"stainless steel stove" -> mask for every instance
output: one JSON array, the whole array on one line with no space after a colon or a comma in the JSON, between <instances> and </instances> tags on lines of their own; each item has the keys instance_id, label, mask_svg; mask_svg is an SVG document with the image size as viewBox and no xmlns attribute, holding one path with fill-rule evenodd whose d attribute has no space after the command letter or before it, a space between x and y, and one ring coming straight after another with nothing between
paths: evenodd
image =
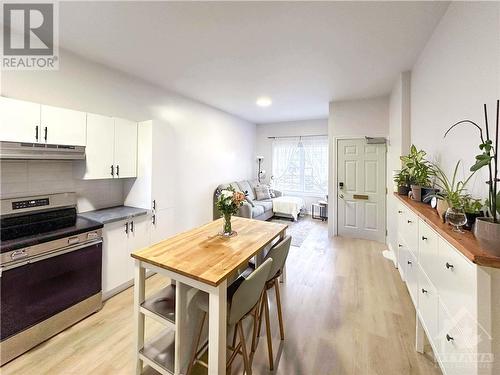
<instances>
[{"instance_id":1,"label":"stainless steel stove","mask_svg":"<svg viewBox=\"0 0 500 375\"><path fill-rule=\"evenodd\" d=\"M0 214L0 356L2 365L97 310L101 308L102 242L102 224L77 216L75 192L1 200Z\"/></svg>"}]
</instances>

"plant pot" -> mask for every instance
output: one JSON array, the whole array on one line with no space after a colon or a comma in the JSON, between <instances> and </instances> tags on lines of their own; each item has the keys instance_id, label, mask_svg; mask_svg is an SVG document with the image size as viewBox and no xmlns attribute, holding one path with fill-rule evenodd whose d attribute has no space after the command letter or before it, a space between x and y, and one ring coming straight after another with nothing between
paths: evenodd
<instances>
[{"instance_id":1,"label":"plant pot","mask_svg":"<svg viewBox=\"0 0 500 375\"><path fill-rule=\"evenodd\" d=\"M402 195L407 196L410 190L408 186L404 185L405 186L398 186L398 191L397 191L399 195Z\"/></svg>"},{"instance_id":2,"label":"plant pot","mask_svg":"<svg viewBox=\"0 0 500 375\"><path fill-rule=\"evenodd\" d=\"M411 191L410 198L415 201L420 202L421 202L422 198L422 187L418 185L411 185Z\"/></svg>"},{"instance_id":3,"label":"plant pot","mask_svg":"<svg viewBox=\"0 0 500 375\"><path fill-rule=\"evenodd\" d=\"M438 199L437 203L437 207L436 207L438 214L444 224L445 221L445 214L449 206L448 202L442 199Z\"/></svg>"},{"instance_id":4,"label":"plant pot","mask_svg":"<svg viewBox=\"0 0 500 375\"><path fill-rule=\"evenodd\" d=\"M492 218L482 217L478 217L476 221L474 228L474 234L483 248L492 252L497 255L500 255L500 223L494 223Z\"/></svg>"},{"instance_id":5,"label":"plant pot","mask_svg":"<svg viewBox=\"0 0 500 375\"><path fill-rule=\"evenodd\" d=\"M467 213L466 211L467 223L462 227L465 229L470 231L472 230L477 218L482 216L482 213Z\"/></svg>"}]
</instances>

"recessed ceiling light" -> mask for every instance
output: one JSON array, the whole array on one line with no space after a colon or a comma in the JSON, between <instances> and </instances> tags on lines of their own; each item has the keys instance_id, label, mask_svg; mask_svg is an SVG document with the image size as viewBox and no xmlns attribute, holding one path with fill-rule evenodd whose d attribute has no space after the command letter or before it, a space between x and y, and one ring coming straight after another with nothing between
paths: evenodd
<instances>
[{"instance_id":1,"label":"recessed ceiling light","mask_svg":"<svg viewBox=\"0 0 500 375\"><path fill-rule=\"evenodd\" d=\"M257 106L263 107L267 107L271 105L272 103L272 102L271 98L267 97L259 97L256 102Z\"/></svg>"}]
</instances>

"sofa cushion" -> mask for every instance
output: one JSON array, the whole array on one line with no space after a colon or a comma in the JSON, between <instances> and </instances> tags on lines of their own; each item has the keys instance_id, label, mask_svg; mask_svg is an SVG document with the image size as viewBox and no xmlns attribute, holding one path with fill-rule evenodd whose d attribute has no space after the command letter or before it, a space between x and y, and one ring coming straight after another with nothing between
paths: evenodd
<instances>
[{"instance_id":1,"label":"sofa cushion","mask_svg":"<svg viewBox=\"0 0 500 375\"><path fill-rule=\"evenodd\" d=\"M254 218L263 214L264 212L264 207L256 204L253 208L252 206L252 217Z\"/></svg>"},{"instance_id":2,"label":"sofa cushion","mask_svg":"<svg viewBox=\"0 0 500 375\"><path fill-rule=\"evenodd\" d=\"M258 186L255 188L256 196L258 201L263 200L269 199L271 198L270 191L269 187L264 185L260 185L262 186Z\"/></svg>"},{"instance_id":3,"label":"sofa cushion","mask_svg":"<svg viewBox=\"0 0 500 375\"><path fill-rule=\"evenodd\" d=\"M255 195L254 190L247 180L243 181L241 181L237 182L242 192L246 192L249 199L254 200L255 200Z\"/></svg>"},{"instance_id":4,"label":"sofa cushion","mask_svg":"<svg viewBox=\"0 0 500 375\"><path fill-rule=\"evenodd\" d=\"M258 205L263 207L265 212L266 211L272 210L273 206L273 204L271 200L263 200L261 201L253 201L254 205L256 206Z\"/></svg>"},{"instance_id":5,"label":"sofa cushion","mask_svg":"<svg viewBox=\"0 0 500 375\"><path fill-rule=\"evenodd\" d=\"M233 187L235 191L242 191L238 184L236 182L232 182L228 185L232 187Z\"/></svg>"}]
</instances>

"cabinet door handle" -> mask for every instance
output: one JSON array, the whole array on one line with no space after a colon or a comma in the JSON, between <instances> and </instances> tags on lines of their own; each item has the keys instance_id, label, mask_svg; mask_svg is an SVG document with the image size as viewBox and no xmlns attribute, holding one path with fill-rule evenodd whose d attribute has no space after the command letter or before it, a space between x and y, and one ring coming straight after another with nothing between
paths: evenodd
<instances>
[{"instance_id":1,"label":"cabinet door handle","mask_svg":"<svg viewBox=\"0 0 500 375\"><path fill-rule=\"evenodd\" d=\"M423 241L427 240L428 238L424 236L421 237Z\"/></svg>"},{"instance_id":2,"label":"cabinet door handle","mask_svg":"<svg viewBox=\"0 0 500 375\"><path fill-rule=\"evenodd\" d=\"M129 225L128 221L125 225L125 233L128 234L129 232Z\"/></svg>"},{"instance_id":3,"label":"cabinet door handle","mask_svg":"<svg viewBox=\"0 0 500 375\"><path fill-rule=\"evenodd\" d=\"M407 220L407 223L412 223L412 221L411 220Z\"/></svg>"},{"instance_id":4,"label":"cabinet door handle","mask_svg":"<svg viewBox=\"0 0 500 375\"><path fill-rule=\"evenodd\" d=\"M134 232L134 223L132 220L130 223L130 228L131 232Z\"/></svg>"},{"instance_id":5,"label":"cabinet door handle","mask_svg":"<svg viewBox=\"0 0 500 375\"><path fill-rule=\"evenodd\" d=\"M116 174L118 178L119 176L119 165L116 165Z\"/></svg>"},{"instance_id":6,"label":"cabinet door handle","mask_svg":"<svg viewBox=\"0 0 500 375\"><path fill-rule=\"evenodd\" d=\"M398 213L401 214L404 212L400 210L399 211L398 209Z\"/></svg>"},{"instance_id":7,"label":"cabinet door handle","mask_svg":"<svg viewBox=\"0 0 500 375\"><path fill-rule=\"evenodd\" d=\"M449 269L454 269L454 266L451 264L447 262L446 263L446 268Z\"/></svg>"},{"instance_id":8,"label":"cabinet door handle","mask_svg":"<svg viewBox=\"0 0 500 375\"><path fill-rule=\"evenodd\" d=\"M37 126L39 125L35 126L35 134L36 140L38 143L39 137L39 126Z\"/></svg>"},{"instance_id":9,"label":"cabinet door handle","mask_svg":"<svg viewBox=\"0 0 500 375\"><path fill-rule=\"evenodd\" d=\"M404 246L402 244L398 244L399 249L400 248Z\"/></svg>"},{"instance_id":10,"label":"cabinet door handle","mask_svg":"<svg viewBox=\"0 0 500 375\"><path fill-rule=\"evenodd\" d=\"M152 223L155 224L156 224L156 215L152 215Z\"/></svg>"},{"instance_id":11,"label":"cabinet door handle","mask_svg":"<svg viewBox=\"0 0 500 375\"><path fill-rule=\"evenodd\" d=\"M111 176L114 176L114 165L111 165Z\"/></svg>"},{"instance_id":12,"label":"cabinet door handle","mask_svg":"<svg viewBox=\"0 0 500 375\"><path fill-rule=\"evenodd\" d=\"M453 341L454 341L454 338L448 334L446 334L446 338L448 342Z\"/></svg>"},{"instance_id":13,"label":"cabinet door handle","mask_svg":"<svg viewBox=\"0 0 500 375\"><path fill-rule=\"evenodd\" d=\"M428 293L428 291L423 288L421 290L423 294Z\"/></svg>"},{"instance_id":14,"label":"cabinet door handle","mask_svg":"<svg viewBox=\"0 0 500 375\"><path fill-rule=\"evenodd\" d=\"M44 127L44 139L47 143L48 129L47 127Z\"/></svg>"},{"instance_id":15,"label":"cabinet door handle","mask_svg":"<svg viewBox=\"0 0 500 375\"><path fill-rule=\"evenodd\" d=\"M407 261L408 266L409 265L412 265L412 262L411 261Z\"/></svg>"}]
</instances>

